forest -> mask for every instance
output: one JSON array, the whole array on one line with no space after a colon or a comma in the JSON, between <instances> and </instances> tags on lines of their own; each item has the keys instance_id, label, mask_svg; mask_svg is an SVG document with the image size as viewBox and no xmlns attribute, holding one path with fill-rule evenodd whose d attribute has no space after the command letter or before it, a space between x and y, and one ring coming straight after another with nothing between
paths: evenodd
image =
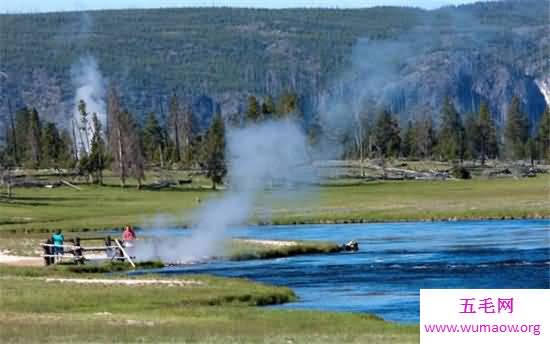
<instances>
[{"instance_id":1,"label":"forest","mask_svg":"<svg viewBox=\"0 0 550 344\"><path fill-rule=\"evenodd\" d=\"M297 94L288 91L279 96L260 99L250 95L244 117L226 123L219 113L214 116L205 131L199 131L191 107L174 95L170 98L168 116L162 117L150 112L142 125L124 105L116 87L111 86L108 93L107 122L104 128L96 113L89 112L83 99L78 106L80 117L71 131L59 128L53 123L43 120L35 108L24 107L11 115L6 144L0 150L0 166L5 180L13 168L44 169L73 169L91 183L102 184L103 170L109 169L120 178L121 186L125 186L127 178L134 178L140 188L145 177L145 171L152 168L171 169L199 169L211 180L213 188L222 183L227 173L226 128L238 128L272 120L285 120L297 122L307 134L312 147L323 138L345 148L340 156L331 157L338 159L394 159L398 158L449 161L459 165L465 160L477 161L482 167L488 159L527 161L532 165L550 160L550 110L546 109L537 127L530 127L527 114L522 111L519 99L514 97L508 107L505 126L501 129L496 125L487 105L482 104L478 113L459 114L450 98L446 98L441 115L441 124L437 127L430 117L417 118L401 128L395 115L385 108L361 115L351 131L343 133L328 132L315 120L306 121L301 111Z\"/></svg>"}]
</instances>

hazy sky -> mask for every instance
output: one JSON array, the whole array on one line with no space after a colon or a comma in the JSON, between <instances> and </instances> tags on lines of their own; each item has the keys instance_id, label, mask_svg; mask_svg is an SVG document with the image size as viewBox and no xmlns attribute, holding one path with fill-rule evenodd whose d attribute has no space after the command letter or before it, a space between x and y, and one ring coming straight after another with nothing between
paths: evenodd
<instances>
[{"instance_id":1,"label":"hazy sky","mask_svg":"<svg viewBox=\"0 0 550 344\"><path fill-rule=\"evenodd\" d=\"M477 2L473 0L394 0L272 0L268 1L248 0L0 0L0 12L41 12L56 11L102 9L133 8L185 7L186 6L226 6L274 8L297 7L327 7L350 8L365 7L381 5L412 6L416 6L431 9L446 5L452 5Z\"/></svg>"}]
</instances>

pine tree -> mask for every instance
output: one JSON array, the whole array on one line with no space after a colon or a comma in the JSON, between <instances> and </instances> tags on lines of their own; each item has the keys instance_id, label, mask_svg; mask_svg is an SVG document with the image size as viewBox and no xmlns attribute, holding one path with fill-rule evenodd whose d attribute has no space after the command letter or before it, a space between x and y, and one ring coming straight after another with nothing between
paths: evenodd
<instances>
[{"instance_id":1,"label":"pine tree","mask_svg":"<svg viewBox=\"0 0 550 344\"><path fill-rule=\"evenodd\" d=\"M466 156L474 160L481 156L481 149L480 124L479 114L475 113L469 113L465 115L464 128L466 151Z\"/></svg>"},{"instance_id":2,"label":"pine tree","mask_svg":"<svg viewBox=\"0 0 550 344\"><path fill-rule=\"evenodd\" d=\"M92 130L93 134L91 143L90 152L88 159L87 169L92 177L92 183L103 184L103 171L105 168L106 155L105 150L105 144L102 135L103 135L101 122L99 120L96 113L93 113L92 118Z\"/></svg>"},{"instance_id":3,"label":"pine tree","mask_svg":"<svg viewBox=\"0 0 550 344\"><path fill-rule=\"evenodd\" d=\"M299 101L298 97L296 93L288 90L284 90L280 97L278 104L276 113L276 117L281 118L293 118L299 121L302 119L302 115L300 111Z\"/></svg>"},{"instance_id":4,"label":"pine tree","mask_svg":"<svg viewBox=\"0 0 550 344\"><path fill-rule=\"evenodd\" d=\"M464 129L460 115L456 110L451 100L447 97L444 103L442 113L442 123L438 139L438 150L440 155L445 159L450 160L454 160L458 159L463 160L465 152L465 140Z\"/></svg>"},{"instance_id":5,"label":"pine tree","mask_svg":"<svg viewBox=\"0 0 550 344\"><path fill-rule=\"evenodd\" d=\"M262 114L261 113L259 104L255 96L249 96L248 99L248 103L245 115L246 121L246 122L250 123L254 123L259 121Z\"/></svg>"},{"instance_id":6,"label":"pine tree","mask_svg":"<svg viewBox=\"0 0 550 344\"><path fill-rule=\"evenodd\" d=\"M152 162L157 162L161 164L161 168L163 166L165 146L163 130L154 113L150 113L146 119L142 135L144 152L147 161Z\"/></svg>"},{"instance_id":7,"label":"pine tree","mask_svg":"<svg viewBox=\"0 0 550 344\"><path fill-rule=\"evenodd\" d=\"M204 156L202 160L203 167L206 171L206 176L212 180L212 187L215 191L217 184L221 184L227 172L225 157L225 148L226 144L225 137L225 125L221 114L217 113L213 118L204 141Z\"/></svg>"},{"instance_id":8,"label":"pine tree","mask_svg":"<svg viewBox=\"0 0 550 344\"><path fill-rule=\"evenodd\" d=\"M504 134L506 155L508 159L517 160L525 158L526 154L525 144L526 145L528 138L528 121L527 116L521 109L520 101L518 97L514 96L508 109L507 114L505 130Z\"/></svg>"},{"instance_id":9,"label":"pine tree","mask_svg":"<svg viewBox=\"0 0 550 344\"><path fill-rule=\"evenodd\" d=\"M62 139L59 131L54 123L46 123L42 130L41 144L42 148L42 165L44 168L53 167L59 168L66 163L63 159L65 158L64 153L66 149L65 144Z\"/></svg>"},{"instance_id":10,"label":"pine tree","mask_svg":"<svg viewBox=\"0 0 550 344\"><path fill-rule=\"evenodd\" d=\"M540 120L537 134L536 139L538 147L539 145L539 149L540 158L550 162L550 107L546 107L546 108Z\"/></svg>"},{"instance_id":11,"label":"pine tree","mask_svg":"<svg viewBox=\"0 0 550 344\"><path fill-rule=\"evenodd\" d=\"M37 110L34 107L30 113L29 119L29 123L27 136L29 151L29 164L34 168L39 168L41 159L41 149L42 151L41 142L41 125L39 117Z\"/></svg>"},{"instance_id":12,"label":"pine tree","mask_svg":"<svg viewBox=\"0 0 550 344\"><path fill-rule=\"evenodd\" d=\"M480 106L479 113L478 131L479 139L479 154L482 167L485 163L486 158L496 158L498 153L497 131L495 122L493 119L488 107L486 103L482 103Z\"/></svg>"},{"instance_id":13,"label":"pine tree","mask_svg":"<svg viewBox=\"0 0 550 344\"><path fill-rule=\"evenodd\" d=\"M531 166L535 166L535 160L537 160L539 156L539 152L538 148L539 148L534 138L530 137L527 141L526 145L526 149L527 157L529 158Z\"/></svg>"},{"instance_id":14,"label":"pine tree","mask_svg":"<svg viewBox=\"0 0 550 344\"><path fill-rule=\"evenodd\" d=\"M11 103L8 99L8 108L9 114L8 120L9 120L7 132L6 136L7 146L7 150L3 153L9 157L11 162L15 165L18 163L18 143L16 133L15 117L11 109Z\"/></svg>"},{"instance_id":15,"label":"pine tree","mask_svg":"<svg viewBox=\"0 0 550 344\"><path fill-rule=\"evenodd\" d=\"M275 104L273 99L271 96L267 96L263 103L262 104L262 116L264 119L268 119L272 117L276 110Z\"/></svg>"},{"instance_id":16,"label":"pine tree","mask_svg":"<svg viewBox=\"0 0 550 344\"><path fill-rule=\"evenodd\" d=\"M392 114L389 111L385 110L378 115L374 129L374 138L376 147L378 152L381 157L397 156L399 153L401 142L399 126L397 120L393 118Z\"/></svg>"},{"instance_id":17,"label":"pine tree","mask_svg":"<svg viewBox=\"0 0 550 344\"><path fill-rule=\"evenodd\" d=\"M411 121L409 121L403 137L401 150L403 157L414 158L418 156L418 151L417 132L416 128Z\"/></svg>"}]
</instances>

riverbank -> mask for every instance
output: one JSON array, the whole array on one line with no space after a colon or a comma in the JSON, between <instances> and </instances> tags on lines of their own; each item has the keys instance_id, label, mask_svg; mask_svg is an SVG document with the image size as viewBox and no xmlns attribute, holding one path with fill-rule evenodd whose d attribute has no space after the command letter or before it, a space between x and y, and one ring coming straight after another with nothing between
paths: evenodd
<instances>
[{"instance_id":1,"label":"riverbank","mask_svg":"<svg viewBox=\"0 0 550 344\"><path fill-rule=\"evenodd\" d=\"M212 258L238 261L242 260L265 259L284 258L298 255L315 254L325 254L339 252L342 250L342 246L336 243L331 242L308 240L293 241L283 240L232 239L227 241L223 252L217 257ZM44 235L35 233L30 235L21 234L5 235L0 238L0 265L19 266L44 266L43 258L41 258L40 243L44 241ZM176 265L181 264L176 261L164 262L167 265ZM99 241L96 245L102 245ZM153 266L153 268L157 268L161 266ZM92 262L90 266L95 266Z\"/></svg>"},{"instance_id":2,"label":"riverbank","mask_svg":"<svg viewBox=\"0 0 550 344\"><path fill-rule=\"evenodd\" d=\"M550 218L550 175L542 175L534 178L507 178L437 181L362 181L335 183L299 191L287 191L283 197L277 192L266 191L256 205L249 224L301 224L430 221L543 218ZM15 188L15 198L10 202L0 201L0 233L46 233L58 229L81 232L119 228L125 224L132 224L138 227L182 227L188 225L192 213L208 199L219 197L224 191L213 192L206 189L179 187L168 190L137 190L133 188L121 189L114 186L82 186L82 191L64 187L52 189L42 188Z\"/></svg>"},{"instance_id":3,"label":"riverbank","mask_svg":"<svg viewBox=\"0 0 550 344\"><path fill-rule=\"evenodd\" d=\"M279 310L265 309L258 306L294 301L296 295L288 288L271 286L238 279L213 277L202 275L189 275L174 277L144 275L134 278L123 275L111 276L92 274L79 274L47 268L0 267L0 342L42 343L57 342L175 342L226 343L230 342L249 343L362 343L373 342L418 343L418 326L406 326L389 323L371 315Z\"/></svg>"}]
</instances>

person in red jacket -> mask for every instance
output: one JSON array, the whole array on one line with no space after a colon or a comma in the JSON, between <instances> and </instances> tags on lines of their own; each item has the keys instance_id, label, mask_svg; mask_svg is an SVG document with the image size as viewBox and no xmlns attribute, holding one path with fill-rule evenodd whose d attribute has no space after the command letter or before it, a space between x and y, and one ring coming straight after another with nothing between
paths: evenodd
<instances>
[{"instance_id":1,"label":"person in red jacket","mask_svg":"<svg viewBox=\"0 0 550 344\"><path fill-rule=\"evenodd\" d=\"M134 229L129 225L125 226L122 236L124 247L129 247L133 246L131 243L132 241L136 239L136 235Z\"/></svg>"}]
</instances>

